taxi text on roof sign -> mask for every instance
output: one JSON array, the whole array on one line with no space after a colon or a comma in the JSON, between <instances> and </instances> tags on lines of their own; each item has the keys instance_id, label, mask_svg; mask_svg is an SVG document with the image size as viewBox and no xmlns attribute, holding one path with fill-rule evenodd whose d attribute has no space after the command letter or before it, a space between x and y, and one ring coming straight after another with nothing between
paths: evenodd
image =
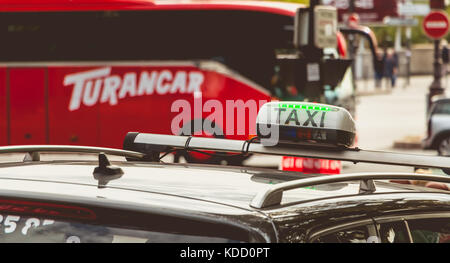
<instances>
[{"instance_id":1,"label":"taxi text on roof sign","mask_svg":"<svg viewBox=\"0 0 450 263\"><path fill-rule=\"evenodd\" d=\"M273 126L278 128L278 139L280 143L287 142L289 143L301 141L312 141L337 145L352 146L355 136L355 123L348 111L342 108L328 105L304 102L272 102L264 105L258 113L257 122L257 132L260 137L264 139L273 138ZM269 125L272 128L268 129Z\"/></svg>"}]
</instances>

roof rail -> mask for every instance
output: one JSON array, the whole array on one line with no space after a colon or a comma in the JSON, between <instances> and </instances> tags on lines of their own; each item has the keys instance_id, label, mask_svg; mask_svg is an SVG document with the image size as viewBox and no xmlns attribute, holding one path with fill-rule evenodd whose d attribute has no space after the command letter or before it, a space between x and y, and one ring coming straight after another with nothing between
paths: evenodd
<instances>
[{"instance_id":1,"label":"roof rail","mask_svg":"<svg viewBox=\"0 0 450 263\"><path fill-rule=\"evenodd\" d=\"M254 208L261 209L282 204L281 203L283 192L286 191L306 187L324 184L348 181L355 181L359 180L363 181L374 180L388 180L392 179L415 180L423 180L450 183L450 177L446 176L421 174L407 173L356 173L358 174L329 175L317 177L296 180L273 185L267 189L260 192L253 199L250 206Z\"/></svg>"},{"instance_id":2,"label":"roof rail","mask_svg":"<svg viewBox=\"0 0 450 263\"><path fill-rule=\"evenodd\" d=\"M94 154L102 153L130 158L139 159L143 159L146 155L143 153L124 150L118 149L98 147L79 146L67 145L22 145L18 146L4 146L0 147L0 154L15 153L27 153L23 161L40 161L40 157L39 153L44 152L59 152L82 153L96 153Z\"/></svg>"},{"instance_id":3,"label":"roof rail","mask_svg":"<svg viewBox=\"0 0 450 263\"><path fill-rule=\"evenodd\" d=\"M443 169L446 174L450 167L450 158L441 156L419 155L377 151L369 151L356 148L334 147L326 147L322 145L283 145L272 147L267 147L253 140L246 141L225 139L181 136L130 132L126 136L124 142L124 149L144 153L149 156L150 154L159 156L159 153L168 152L176 150L196 150L224 152L231 152L245 154L257 154L302 157L347 161L356 163L360 162L427 168L434 168ZM153 160L158 162L158 159Z\"/></svg>"}]
</instances>

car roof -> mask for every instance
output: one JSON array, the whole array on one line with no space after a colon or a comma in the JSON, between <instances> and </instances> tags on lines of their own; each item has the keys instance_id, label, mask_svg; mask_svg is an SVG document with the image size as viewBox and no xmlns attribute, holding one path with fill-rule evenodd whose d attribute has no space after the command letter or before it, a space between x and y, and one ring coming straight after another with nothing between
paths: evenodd
<instances>
[{"instance_id":1,"label":"car roof","mask_svg":"<svg viewBox=\"0 0 450 263\"><path fill-rule=\"evenodd\" d=\"M195 0L185 1L164 1L142 0L43 0L39 1L31 0L0 0L0 12L41 12L64 11L103 11L138 10L239 10L264 12L288 16L294 16L297 8L306 6L300 4L268 1L204 1Z\"/></svg>"},{"instance_id":2,"label":"car roof","mask_svg":"<svg viewBox=\"0 0 450 263\"><path fill-rule=\"evenodd\" d=\"M249 211L255 211L250 206L251 201L259 192L268 188L272 184L313 176L292 172L286 172L268 169L206 165L149 163L139 162L114 162L113 164L122 168L124 174L118 179L109 181L105 189L97 189L98 181L93 177L93 172L98 163L94 161L53 161L47 162L10 163L0 165L0 191L23 191L38 194L51 194L76 198L81 197L94 197L107 192L113 192L117 200L126 200L128 195L134 197L133 202L156 204L148 201L153 199L164 200L187 199L237 208ZM357 195L359 190L359 182L343 182L308 188L302 188L286 192L283 196L284 203L306 202L312 200L328 199L336 196ZM405 185L385 183L377 186L377 193L395 193L414 190L419 191L434 191ZM79 189L85 191L84 196Z\"/></svg>"}]
</instances>

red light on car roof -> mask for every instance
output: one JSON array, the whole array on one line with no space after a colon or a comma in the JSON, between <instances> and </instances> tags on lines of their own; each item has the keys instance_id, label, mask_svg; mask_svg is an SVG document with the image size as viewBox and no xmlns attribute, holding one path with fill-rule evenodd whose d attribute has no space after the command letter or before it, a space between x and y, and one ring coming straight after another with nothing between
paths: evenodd
<instances>
[{"instance_id":1,"label":"red light on car roof","mask_svg":"<svg viewBox=\"0 0 450 263\"><path fill-rule=\"evenodd\" d=\"M0 199L0 213L4 212L8 213L29 214L29 215L58 217L76 219L85 219L92 220L96 218L95 213L91 210L86 208L74 206L64 205L49 203L36 202L19 200L12 200Z\"/></svg>"}]
</instances>

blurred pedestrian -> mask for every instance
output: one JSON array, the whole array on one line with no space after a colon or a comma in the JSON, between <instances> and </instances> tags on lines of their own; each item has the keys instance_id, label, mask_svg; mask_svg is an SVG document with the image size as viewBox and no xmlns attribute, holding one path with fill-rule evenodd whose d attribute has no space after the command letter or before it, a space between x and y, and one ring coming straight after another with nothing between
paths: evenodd
<instances>
[{"instance_id":1,"label":"blurred pedestrian","mask_svg":"<svg viewBox=\"0 0 450 263\"><path fill-rule=\"evenodd\" d=\"M384 75L384 57L382 52L379 48L376 52L376 57L374 66L375 78L375 86L377 89L381 88L382 84L382 80Z\"/></svg>"},{"instance_id":2,"label":"blurred pedestrian","mask_svg":"<svg viewBox=\"0 0 450 263\"><path fill-rule=\"evenodd\" d=\"M395 51L391 48L388 48L386 52L384 61L385 75L387 78L387 87L395 88L396 84L397 77L398 71L398 56Z\"/></svg>"},{"instance_id":3,"label":"blurred pedestrian","mask_svg":"<svg viewBox=\"0 0 450 263\"><path fill-rule=\"evenodd\" d=\"M448 42L445 40L443 40L442 47L442 57L443 67L444 75L446 79L446 87L448 83L447 75L448 73L448 66L450 58L449 57L449 53Z\"/></svg>"}]
</instances>

